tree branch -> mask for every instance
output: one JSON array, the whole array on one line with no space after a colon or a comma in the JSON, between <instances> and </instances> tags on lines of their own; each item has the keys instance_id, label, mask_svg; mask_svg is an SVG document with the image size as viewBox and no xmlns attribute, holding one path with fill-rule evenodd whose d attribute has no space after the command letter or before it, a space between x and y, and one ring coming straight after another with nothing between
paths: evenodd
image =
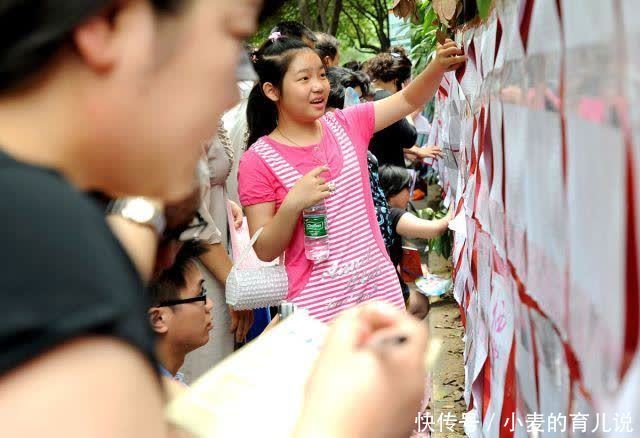
<instances>
[{"instance_id":1,"label":"tree branch","mask_svg":"<svg viewBox=\"0 0 640 438\"><path fill-rule=\"evenodd\" d=\"M345 14L349 20L352 24L354 29L355 29L358 42L359 45L361 46L363 43L362 35L359 27L355 20L349 13L345 11Z\"/></svg>"},{"instance_id":2,"label":"tree branch","mask_svg":"<svg viewBox=\"0 0 640 438\"><path fill-rule=\"evenodd\" d=\"M385 28L388 28L389 20L382 19L378 22L378 26L375 28L378 33L378 38L381 44L381 50L387 50L390 46L390 31L385 32Z\"/></svg>"},{"instance_id":3,"label":"tree branch","mask_svg":"<svg viewBox=\"0 0 640 438\"><path fill-rule=\"evenodd\" d=\"M390 40L391 36L390 21L391 21L388 14L387 13L386 20L386 34L388 41L388 45L390 48Z\"/></svg>"},{"instance_id":4,"label":"tree branch","mask_svg":"<svg viewBox=\"0 0 640 438\"><path fill-rule=\"evenodd\" d=\"M379 17L382 15L381 10L383 10L383 7L381 7L381 1L379 0L374 0L373 3L374 3L373 5L376 11L376 16ZM388 11L387 12L388 14Z\"/></svg>"},{"instance_id":5,"label":"tree branch","mask_svg":"<svg viewBox=\"0 0 640 438\"><path fill-rule=\"evenodd\" d=\"M354 2L353 0L349 0L349 5L358 11L361 15L372 18L373 20L377 20L377 15L372 13L366 8L359 4L357 0Z\"/></svg>"},{"instance_id":6,"label":"tree branch","mask_svg":"<svg viewBox=\"0 0 640 438\"><path fill-rule=\"evenodd\" d=\"M372 15L366 14L367 15L362 15L362 19L367 21L370 22L373 27L377 37L378 35L379 37L379 32L378 27L379 29L379 23L378 18Z\"/></svg>"},{"instance_id":7,"label":"tree branch","mask_svg":"<svg viewBox=\"0 0 640 438\"><path fill-rule=\"evenodd\" d=\"M348 4L352 11L361 17L360 22L361 24L363 20L369 21L373 27L376 36L380 43L380 50L387 50L390 46L390 33L389 12L385 0L370 0L363 5L360 0L347 0ZM375 9L375 14L371 11Z\"/></svg>"},{"instance_id":8,"label":"tree branch","mask_svg":"<svg viewBox=\"0 0 640 438\"><path fill-rule=\"evenodd\" d=\"M362 52L369 53L377 53L380 51L380 47L375 46L368 43L361 32L360 26L356 22L354 18L344 9L344 13L352 24L354 29L355 29L359 47L358 50Z\"/></svg>"}]
</instances>

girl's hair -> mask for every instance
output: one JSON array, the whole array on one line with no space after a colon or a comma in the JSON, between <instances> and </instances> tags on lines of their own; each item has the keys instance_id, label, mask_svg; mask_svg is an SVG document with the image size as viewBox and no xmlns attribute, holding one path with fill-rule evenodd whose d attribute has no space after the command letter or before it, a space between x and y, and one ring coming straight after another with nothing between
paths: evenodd
<instances>
[{"instance_id":1,"label":"girl's hair","mask_svg":"<svg viewBox=\"0 0 640 438\"><path fill-rule=\"evenodd\" d=\"M360 87L362 92L362 96L367 96L369 93L370 81L367 75L362 72L355 72L343 67L331 67L327 69L327 74L330 84L331 90L328 101L328 106L335 108L343 108L344 106L345 89L349 87L353 88Z\"/></svg>"},{"instance_id":2,"label":"girl's hair","mask_svg":"<svg viewBox=\"0 0 640 438\"><path fill-rule=\"evenodd\" d=\"M359 62L359 61L353 60L355 61L350 61L346 63L343 64L343 67L349 69L353 71L361 71L362 69L362 63Z\"/></svg>"},{"instance_id":3,"label":"girl's hair","mask_svg":"<svg viewBox=\"0 0 640 438\"><path fill-rule=\"evenodd\" d=\"M292 61L297 53L302 50L312 50L305 43L298 39L280 36L276 38L268 39L251 57L259 80L252 90L248 98L247 119L249 133L248 146L250 146L260 138L276 129L278 116L276 104L263 93L263 84L270 83L281 91L283 79Z\"/></svg>"},{"instance_id":4,"label":"girl's hair","mask_svg":"<svg viewBox=\"0 0 640 438\"><path fill-rule=\"evenodd\" d=\"M74 28L90 17L104 10L113 4L113 0L60 1L56 0L4 0L0 6L0 93L25 85L39 71L44 68L67 41ZM177 12L188 0L149 0L156 10L165 13Z\"/></svg>"},{"instance_id":5,"label":"girl's hair","mask_svg":"<svg viewBox=\"0 0 640 438\"><path fill-rule=\"evenodd\" d=\"M411 184L412 179L408 169L397 166L384 165L379 167L379 174L380 184L387 199L400 193L403 189L408 188Z\"/></svg>"},{"instance_id":6,"label":"girl's hair","mask_svg":"<svg viewBox=\"0 0 640 438\"><path fill-rule=\"evenodd\" d=\"M303 24L299 22L293 21L284 21L278 23L273 29L272 27L271 33L278 32L283 36L290 38L301 40L308 40L304 43L310 43L314 46L317 41L316 34Z\"/></svg>"},{"instance_id":7,"label":"girl's hair","mask_svg":"<svg viewBox=\"0 0 640 438\"><path fill-rule=\"evenodd\" d=\"M327 107L332 108L343 109L344 107L345 95L346 89L339 83L335 83L330 80L330 90L329 95L327 101Z\"/></svg>"},{"instance_id":8,"label":"girl's hair","mask_svg":"<svg viewBox=\"0 0 640 438\"><path fill-rule=\"evenodd\" d=\"M328 56L331 60L335 59L338 53L340 44L339 40L335 37L326 33L318 32L314 35L316 35L317 40L315 44L315 50L324 62L324 58Z\"/></svg>"},{"instance_id":9,"label":"girl's hair","mask_svg":"<svg viewBox=\"0 0 640 438\"><path fill-rule=\"evenodd\" d=\"M372 58L364 63L363 70L369 75L372 80L378 80L384 82L394 81L398 91L402 88L402 84L408 80L411 76L412 63L408 57L405 49L401 47L391 47L388 52L381 53Z\"/></svg>"},{"instance_id":10,"label":"girl's hair","mask_svg":"<svg viewBox=\"0 0 640 438\"><path fill-rule=\"evenodd\" d=\"M367 96L369 94L370 80L366 73L359 71L355 71L342 67L332 67L327 69L327 74L332 87L334 83L338 83L346 88L349 87L353 88L360 87L363 96Z\"/></svg>"}]
</instances>

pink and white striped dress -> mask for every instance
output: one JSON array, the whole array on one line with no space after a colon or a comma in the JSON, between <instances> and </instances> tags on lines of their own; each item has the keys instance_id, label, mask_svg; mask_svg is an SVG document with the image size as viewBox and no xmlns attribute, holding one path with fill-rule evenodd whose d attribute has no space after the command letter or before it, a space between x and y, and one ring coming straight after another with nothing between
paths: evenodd
<instances>
[{"instance_id":1,"label":"pink and white striped dress","mask_svg":"<svg viewBox=\"0 0 640 438\"><path fill-rule=\"evenodd\" d=\"M368 172L361 170L355 148L347 132L334 115L329 113L323 117L327 126L338 142L343 158L342 172L333 180L338 190L326 200L330 253L329 259L313 265L309 280L302 290L294 296L289 296L288 300L309 311L310 315L322 321L330 321L339 313L361 303L372 300L386 301L400 308L405 307L397 274L387 255L376 241L373 234L380 233L378 229L374 230L368 217L369 211L366 207L366 196L370 196ZM283 156L265 140L259 140L251 148L267 164L284 187L289 191L303 175L285 160Z\"/></svg>"}]
</instances>

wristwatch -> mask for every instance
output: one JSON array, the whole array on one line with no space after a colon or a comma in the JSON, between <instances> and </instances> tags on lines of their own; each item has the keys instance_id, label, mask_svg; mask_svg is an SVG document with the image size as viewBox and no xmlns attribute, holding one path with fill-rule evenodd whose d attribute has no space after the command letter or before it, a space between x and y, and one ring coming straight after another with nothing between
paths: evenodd
<instances>
[{"instance_id":1,"label":"wristwatch","mask_svg":"<svg viewBox=\"0 0 640 438\"><path fill-rule=\"evenodd\" d=\"M152 228L160 236L164 231L166 224L164 209L161 202L142 197L126 197L112 200L108 206L106 211L107 215L116 215L138 224Z\"/></svg>"}]
</instances>

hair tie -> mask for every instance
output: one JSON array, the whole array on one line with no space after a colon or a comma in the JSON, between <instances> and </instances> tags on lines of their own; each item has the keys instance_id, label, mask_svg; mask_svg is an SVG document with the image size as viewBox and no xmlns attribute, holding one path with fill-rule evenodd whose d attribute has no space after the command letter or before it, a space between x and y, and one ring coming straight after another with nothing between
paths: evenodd
<instances>
[{"instance_id":1,"label":"hair tie","mask_svg":"<svg viewBox=\"0 0 640 438\"><path fill-rule=\"evenodd\" d=\"M268 38L271 42L274 42L281 38L282 38L282 36L281 32L277 31L271 33Z\"/></svg>"}]
</instances>

